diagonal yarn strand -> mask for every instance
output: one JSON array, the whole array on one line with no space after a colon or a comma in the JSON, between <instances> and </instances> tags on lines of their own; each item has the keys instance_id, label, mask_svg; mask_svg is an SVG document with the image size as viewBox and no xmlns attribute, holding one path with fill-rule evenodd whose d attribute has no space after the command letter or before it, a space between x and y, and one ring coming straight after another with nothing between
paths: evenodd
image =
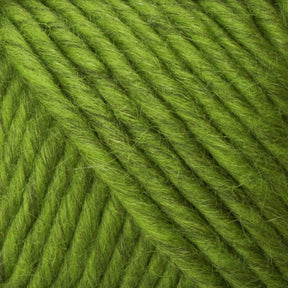
<instances>
[{"instance_id":1,"label":"diagonal yarn strand","mask_svg":"<svg viewBox=\"0 0 288 288\"><path fill-rule=\"evenodd\" d=\"M136 0L1 0L0 6L0 288L78 287L127 288L288 288L288 283L288 89L288 66L287 37L288 5L285 0Z\"/></svg>"}]
</instances>

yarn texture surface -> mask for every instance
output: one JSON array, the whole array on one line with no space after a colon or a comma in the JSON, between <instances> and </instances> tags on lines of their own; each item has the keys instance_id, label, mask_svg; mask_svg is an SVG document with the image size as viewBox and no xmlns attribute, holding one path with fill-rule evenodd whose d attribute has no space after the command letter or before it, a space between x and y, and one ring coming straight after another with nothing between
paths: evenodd
<instances>
[{"instance_id":1,"label":"yarn texture surface","mask_svg":"<svg viewBox=\"0 0 288 288\"><path fill-rule=\"evenodd\" d=\"M38 0L0 0L0 288L7 288L95 288L288 288L288 0Z\"/></svg>"}]
</instances>

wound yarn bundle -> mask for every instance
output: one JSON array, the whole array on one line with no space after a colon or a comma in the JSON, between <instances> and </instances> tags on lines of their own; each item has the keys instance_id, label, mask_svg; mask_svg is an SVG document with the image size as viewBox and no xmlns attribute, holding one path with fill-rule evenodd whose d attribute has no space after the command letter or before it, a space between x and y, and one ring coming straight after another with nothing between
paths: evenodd
<instances>
[{"instance_id":1,"label":"wound yarn bundle","mask_svg":"<svg viewBox=\"0 0 288 288\"><path fill-rule=\"evenodd\" d=\"M1 0L0 5L0 284L1 288L83 287L122 288L260 288L288 288L288 0L32 0Z\"/></svg>"}]
</instances>

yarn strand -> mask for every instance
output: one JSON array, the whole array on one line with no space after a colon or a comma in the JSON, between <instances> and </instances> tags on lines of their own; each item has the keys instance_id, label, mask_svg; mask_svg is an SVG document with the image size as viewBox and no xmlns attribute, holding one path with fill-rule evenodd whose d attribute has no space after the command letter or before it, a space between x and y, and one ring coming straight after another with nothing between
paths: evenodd
<instances>
[{"instance_id":1,"label":"yarn strand","mask_svg":"<svg viewBox=\"0 0 288 288\"><path fill-rule=\"evenodd\" d=\"M283 0L208 0L93 0L0 0L0 252L0 288L76 287L129 288L225 288L288 288L288 143L288 111L287 6Z\"/></svg>"}]
</instances>

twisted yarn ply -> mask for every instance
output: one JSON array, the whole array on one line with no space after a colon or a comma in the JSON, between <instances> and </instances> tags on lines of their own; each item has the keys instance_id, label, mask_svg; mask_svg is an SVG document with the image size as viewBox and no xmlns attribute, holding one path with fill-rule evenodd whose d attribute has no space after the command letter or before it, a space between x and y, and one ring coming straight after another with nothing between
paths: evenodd
<instances>
[{"instance_id":1,"label":"twisted yarn ply","mask_svg":"<svg viewBox=\"0 0 288 288\"><path fill-rule=\"evenodd\" d=\"M288 0L0 0L0 288L7 288L95 288L233 288L288 288Z\"/></svg>"}]
</instances>

